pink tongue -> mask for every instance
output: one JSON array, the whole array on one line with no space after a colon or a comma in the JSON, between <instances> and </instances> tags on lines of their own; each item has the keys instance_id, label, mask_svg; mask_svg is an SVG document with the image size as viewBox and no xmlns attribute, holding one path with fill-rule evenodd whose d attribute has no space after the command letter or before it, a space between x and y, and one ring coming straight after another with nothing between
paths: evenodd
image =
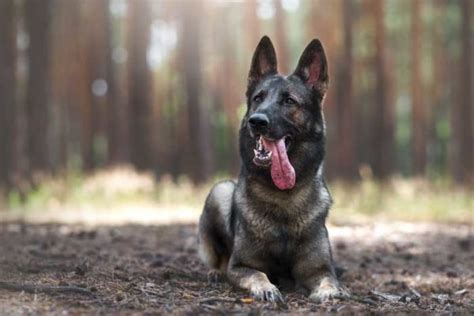
<instances>
[{"instance_id":1,"label":"pink tongue","mask_svg":"<svg viewBox=\"0 0 474 316\"><path fill-rule=\"evenodd\" d=\"M296 177L294 169L289 160L287 155L285 143L283 138L276 141L275 142L267 140L262 137L263 143L266 149L272 152L272 158L271 173L272 179L275 185L281 190L286 190L291 189L295 186Z\"/></svg>"}]
</instances>

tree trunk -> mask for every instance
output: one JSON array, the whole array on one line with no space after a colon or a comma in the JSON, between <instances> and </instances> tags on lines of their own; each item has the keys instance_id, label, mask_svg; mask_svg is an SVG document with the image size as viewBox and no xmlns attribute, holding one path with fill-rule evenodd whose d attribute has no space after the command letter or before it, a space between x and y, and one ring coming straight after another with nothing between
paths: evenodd
<instances>
[{"instance_id":1,"label":"tree trunk","mask_svg":"<svg viewBox=\"0 0 474 316\"><path fill-rule=\"evenodd\" d=\"M447 82L452 82L452 71L447 71L450 69L449 62L450 58L447 58L447 38L443 36L444 28L443 23L446 19L447 2L443 1L433 1L431 4L433 12L433 21L437 21L430 26L432 30L432 48L433 46L431 65L433 72L430 82L429 89L425 94L427 96L426 103L430 105L426 107L426 132L429 151L427 157L427 165L438 173L445 173L448 160L448 155L447 140L444 135L440 134L437 125L449 117L445 106L448 93L451 88Z\"/></svg>"},{"instance_id":2,"label":"tree trunk","mask_svg":"<svg viewBox=\"0 0 474 316\"><path fill-rule=\"evenodd\" d=\"M424 103L422 97L423 84L421 78L421 66L420 62L421 42L421 17L420 10L421 4L420 0L412 0L411 3L411 24L411 33L412 39L411 56L412 62L411 66L412 78L411 86L412 102L412 167L414 175L424 175L426 167L426 130L425 126L426 122Z\"/></svg>"},{"instance_id":3,"label":"tree trunk","mask_svg":"<svg viewBox=\"0 0 474 316\"><path fill-rule=\"evenodd\" d=\"M222 57L215 71L213 90L215 98L216 111L224 111L227 120L224 126L219 126L224 133L213 132L214 143L226 144L224 150L218 153L219 157L217 164L227 172L237 174L239 170L240 164L238 149L238 142L239 118L237 114L238 107L243 101L243 94L244 88L237 80L239 76L238 69L236 62L237 54L237 47L235 42L229 35L232 31L232 24L221 25L223 16L226 21L230 21L234 18L233 13L233 6L229 5L220 9L219 13L213 23L217 30L216 44Z\"/></svg>"},{"instance_id":4,"label":"tree trunk","mask_svg":"<svg viewBox=\"0 0 474 316\"><path fill-rule=\"evenodd\" d=\"M129 100L130 122L130 138L131 162L139 169L149 169L153 167L152 144L150 140L151 134L151 100L152 82L151 73L147 63L147 53L150 41L152 16L150 2L147 0L135 0L129 2L130 26L128 35L129 47Z\"/></svg>"},{"instance_id":5,"label":"tree trunk","mask_svg":"<svg viewBox=\"0 0 474 316\"><path fill-rule=\"evenodd\" d=\"M50 169L48 136L49 126L49 116L50 64L50 46L51 16L50 16L52 0L44 0L42 1L25 1L26 26L29 36L29 47L28 51L29 69L29 73L27 85L26 109L27 115L27 146L30 165L31 172L48 172Z\"/></svg>"},{"instance_id":6,"label":"tree trunk","mask_svg":"<svg viewBox=\"0 0 474 316\"><path fill-rule=\"evenodd\" d=\"M337 135L338 135L337 155L339 175L345 179L352 180L356 178L357 174L357 168L358 162L354 151L355 147L355 136L358 136L354 129L354 121L353 84L352 80L353 68L353 35L352 37L353 22L352 18L353 12L353 0L344 0L342 4L343 42L342 55L337 67L339 66L337 84L337 116L339 120Z\"/></svg>"},{"instance_id":7,"label":"tree trunk","mask_svg":"<svg viewBox=\"0 0 474 316\"><path fill-rule=\"evenodd\" d=\"M472 18L473 2L469 0L463 0L459 2L462 17L461 34L461 56L459 68L460 70L460 79L459 83L460 95L459 101L454 103L452 115L454 123L452 127L454 152L452 164L453 170L453 176L456 183L474 184L473 129L473 107L474 103L473 80L473 36L470 23Z\"/></svg>"},{"instance_id":8,"label":"tree trunk","mask_svg":"<svg viewBox=\"0 0 474 316\"><path fill-rule=\"evenodd\" d=\"M2 0L0 3L0 94L0 186L5 185L10 186L13 163L13 157L16 135L14 135L16 118L16 57L16 28L15 23L16 19L15 8L15 0Z\"/></svg>"},{"instance_id":9,"label":"tree trunk","mask_svg":"<svg viewBox=\"0 0 474 316\"><path fill-rule=\"evenodd\" d=\"M127 125L126 104L121 96L121 90L119 86L119 68L113 60L113 48L112 44L114 36L113 22L110 10L106 9L104 18L105 36L106 41L105 46L106 70L106 81L108 86L107 99L107 134L108 156L108 164L114 164L125 163L127 160L127 153L126 148L128 147L127 134ZM105 0L104 8L108 8L110 0Z\"/></svg>"},{"instance_id":10,"label":"tree trunk","mask_svg":"<svg viewBox=\"0 0 474 316\"><path fill-rule=\"evenodd\" d=\"M211 174L212 159L212 151L210 139L209 111L205 109L200 100L201 96L202 83L201 70L201 18L203 2L197 0L190 2L183 2L181 6L183 15L182 26L180 37L181 41L180 45L182 66L182 73L184 78L185 100L187 111L188 133L188 148L184 148L188 159L191 176L194 182L201 182L206 180Z\"/></svg>"},{"instance_id":11,"label":"tree trunk","mask_svg":"<svg viewBox=\"0 0 474 316\"><path fill-rule=\"evenodd\" d=\"M338 166L338 141L337 134L339 123L337 112L338 91L337 86L332 84L337 75L337 66L338 60L335 52L339 51L336 29L341 23L341 16L340 1L311 1L307 3L310 10L307 23L308 27L305 31L306 44L314 38L319 38L323 44L328 60L330 86L324 101L323 110L327 124L327 153L325 163L325 173L328 178L334 178L339 175Z\"/></svg>"},{"instance_id":12,"label":"tree trunk","mask_svg":"<svg viewBox=\"0 0 474 316\"><path fill-rule=\"evenodd\" d=\"M99 1L81 2L83 29L78 35L82 37L81 49L84 57L82 74L85 85L84 94L84 101L81 106L82 108L82 143L81 141L83 166L84 170L90 170L104 164L106 157L106 145L105 143L107 128L106 116L109 87L107 80L107 44L108 38L106 32L107 27L108 1Z\"/></svg>"},{"instance_id":13,"label":"tree trunk","mask_svg":"<svg viewBox=\"0 0 474 316\"><path fill-rule=\"evenodd\" d=\"M259 20L257 14L257 0L249 0L244 3L244 14L245 14L244 18L244 22L243 29L247 31L245 35L247 38L246 43L247 51L253 52L260 39L260 25ZM248 63L250 66L250 58Z\"/></svg>"},{"instance_id":14,"label":"tree trunk","mask_svg":"<svg viewBox=\"0 0 474 316\"><path fill-rule=\"evenodd\" d=\"M373 0L372 3L374 21L375 39L375 60L374 64L375 68L375 101L374 114L372 122L373 126L372 139L371 143L374 154L372 165L373 172L376 177L381 179L385 179L393 172L394 138L394 114L393 103L390 97L390 78L388 74L388 60L386 51L384 19L384 11L383 6L385 2L377 0Z\"/></svg>"},{"instance_id":15,"label":"tree trunk","mask_svg":"<svg viewBox=\"0 0 474 316\"><path fill-rule=\"evenodd\" d=\"M287 45L287 36L285 32L286 31L285 22L285 14L281 1L283 0L274 0L275 14L274 22L275 22L276 49L278 60L278 65L280 73L284 74L288 74L289 68L289 57Z\"/></svg>"}]
</instances>

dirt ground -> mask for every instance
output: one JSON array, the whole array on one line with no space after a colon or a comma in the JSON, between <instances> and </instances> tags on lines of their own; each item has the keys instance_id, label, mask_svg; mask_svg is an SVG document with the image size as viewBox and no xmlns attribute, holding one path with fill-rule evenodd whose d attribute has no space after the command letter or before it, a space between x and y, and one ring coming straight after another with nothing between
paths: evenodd
<instances>
[{"instance_id":1,"label":"dirt ground","mask_svg":"<svg viewBox=\"0 0 474 316\"><path fill-rule=\"evenodd\" d=\"M116 314L145 313L149 314L172 313L240 313L259 314L263 313L352 312L374 313L387 312L411 312L474 313L474 241L472 235L472 227L461 225L408 224L402 223L329 227L336 263L344 270L341 279L351 293L351 298L320 304L310 302L303 294L283 292L287 305L255 302L244 292L234 289L226 283L211 284L207 282L207 270L200 262L196 254L195 225L144 226L136 225L91 227L78 225L9 223L0 224L0 314Z\"/></svg>"}]
</instances>

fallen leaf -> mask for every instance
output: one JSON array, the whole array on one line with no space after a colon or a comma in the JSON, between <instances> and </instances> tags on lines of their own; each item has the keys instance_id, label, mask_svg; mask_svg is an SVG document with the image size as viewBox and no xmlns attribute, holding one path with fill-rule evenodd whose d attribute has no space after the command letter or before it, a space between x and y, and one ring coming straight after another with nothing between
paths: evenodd
<instances>
[{"instance_id":1,"label":"fallen leaf","mask_svg":"<svg viewBox=\"0 0 474 316\"><path fill-rule=\"evenodd\" d=\"M183 293L182 297L185 298L190 299L194 299L195 297L187 293Z\"/></svg>"},{"instance_id":2,"label":"fallen leaf","mask_svg":"<svg viewBox=\"0 0 474 316\"><path fill-rule=\"evenodd\" d=\"M252 298L244 298L240 299L241 302L245 304L250 304L254 302L254 299Z\"/></svg>"}]
</instances>

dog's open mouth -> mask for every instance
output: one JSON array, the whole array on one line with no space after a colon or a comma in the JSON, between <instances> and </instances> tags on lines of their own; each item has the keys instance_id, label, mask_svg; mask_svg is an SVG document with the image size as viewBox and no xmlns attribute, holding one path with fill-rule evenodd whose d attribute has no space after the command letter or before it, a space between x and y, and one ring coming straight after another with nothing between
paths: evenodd
<instances>
[{"instance_id":1,"label":"dog's open mouth","mask_svg":"<svg viewBox=\"0 0 474 316\"><path fill-rule=\"evenodd\" d=\"M258 166L267 168L271 166L271 174L273 182L279 189L284 190L290 189L294 187L296 179L295 171L288 158L287 152L292 144L291 137L287 136L277 140L271 140L261 136L256 140L256 147L254 150L254 157L253 162Z\"/></svg>"},{"instance_id":2,"label":"dog's open mouth","mask_svg":"<svg viewBox=\"0 0 474 316\"><path fill-rule=\"evenodd\" d=\"M256 165L263 167L268 167L271 165L272 159L271 161L272 155L272 151L267 150L263 145L262 137L260 135L256 142L256 148L254 149L254 153L255 155L253 160Z\"/></svg>"}]
</instances>

